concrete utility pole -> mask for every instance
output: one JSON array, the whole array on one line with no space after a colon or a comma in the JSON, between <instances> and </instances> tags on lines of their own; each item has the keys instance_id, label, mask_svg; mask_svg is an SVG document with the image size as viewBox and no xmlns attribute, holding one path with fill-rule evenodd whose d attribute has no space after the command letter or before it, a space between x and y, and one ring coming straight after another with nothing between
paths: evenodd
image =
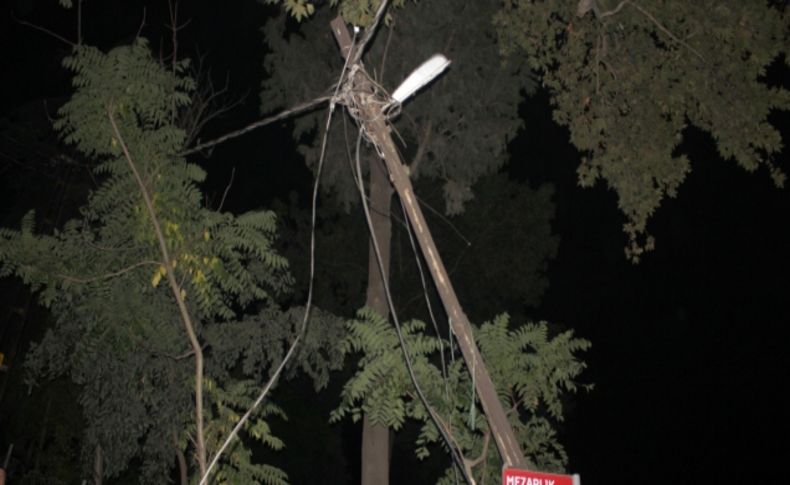
<instances>
[{"instance_id":1,"label":"concrete utility pole","mask_svg":"<svg viewBox=\"0 0 790 485\"><path fill-rule=\"evenodd\" d=\"M468 369L473 373L477 392L496 444L506 467L526 468L527 464L518 442L511 427L474 339L469 321L461 307L424 217L415 197L410 179L391 138L391 130L382 111L382 103L365 103L376 91L361 65L349 71L354 76L347 80L353 91L363 95L350 97L358 103L351 107L360 114L357 120L384 159L393 186L404 206L410 223L425 259L457 340ZM343 18L339 17L331 22L332 30L344 59L355 57L353 52L349 58L349 53L354 46Z\"/></svg>"}]
</instances>

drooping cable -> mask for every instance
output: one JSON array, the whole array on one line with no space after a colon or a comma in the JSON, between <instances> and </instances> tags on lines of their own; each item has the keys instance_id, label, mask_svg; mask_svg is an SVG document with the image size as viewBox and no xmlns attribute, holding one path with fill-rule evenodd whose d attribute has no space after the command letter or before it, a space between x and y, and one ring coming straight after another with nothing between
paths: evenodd
<instances>
[{"instance_id":1,"label":"drooping cable","mask_svg":"<svg viewBox=\"0 0 790 485\"><path fill-rule=\"evenodd\" d=\"M406 210L401 201L400 202L401 208L404 215L405 225L420 277L421 282L428 312L439 342L442 374L444 380L446 397L450 397L448 373L444 353L445 353L444 346L430 300L423 268L420 259L408 219Z\"/></svg>"},{"instance_id":2,"label":"drooping cable","mask_svg":"<svg viewBox=\"0 0 790 485\"><path fill-rule=\"evenodd\" d=\"M198 485L205 485L212 470L225 450L237 435L239 431L259 406L272 387L297 348L298 344L305 333L309 319L313 296L315 269L315 235L318 189L324 161L329 131L336 104L337 95L346 75L350 54L346 58L332 98L330 102L315 179L312 195L312 203L310 249L310 262L308 292L304 315L300 329L283 359L246 413L239 420L211 461Z\"/></svg>"},{"instance_id":3,"label":"drooping cable","mask_svg":"<svg viewBox=\"0 0 790 485\"><path fill-rule=\"evenodd\" d=\"M465 481L470 485L475 485L474 479L469 474L464 464L463 454L459 445L452 439L444 425L428 401L416 377L408 350L408 346L403 336L401 327L394 304L387 279L384 275L386 274L381 254L364 191L364 185L361 174L360 155L360 149L363 136L363 128L360 126L356 149L356 184L361 196L362 205L366 220L371 236L372 243L381 275L387 301L392 316L393 322L407 368L407 372L420 400L446 444L449 450L454 463L460 470Z\"/></svg>"},{"instance_id":4,"label":"drooping cable","mask_svg":"<svg viewBox=\"0 0 790 485\"><path fill-rule=\"evenodd\" d=\"M353 65L359 62L367 44L372 38L388 5L389 0L382 0L380 5L370 26L364 30L365 32L359 44L355 46L353 50L355 51L351 64Z\"/></svg>"},{"instance_id":5,"label":"drooping cable","mask_svg":"<svg viewBox=\"0 0 790 485\"><path fill-rule=\"evenodd\" d=\"M395 218L397 222L403 226L407 232L419 272L424 295L428 312L438 340L440 349L442 375L445 385L445 393L448 398L450 396L449 389L447 368L444 353L444 346L427 289L427 285L423 270L408 220L405 208L401 201L400 205L403 212L403 220ZM349 166L354 180L357 181L357 177L358 171L355 167L348 142L348 136L345 116L343 119L345 144ZM360 195L366 202L370 201L370 197L361 190ZM370 207L369 209L385 217L389 215ZM395 217L390 214L389 217ZM356 187L359 184L355 183Z\"/></svg>"},{"instance_id":6,"label":"drooping cable","mask_svg":"<svg viewBox=\"0 0 790 485\"><path fill-rule=\"evenodd\" d=\"M419 272L425 298L427 309L439 342L440 350L440 356L442 368L442 373L445 386L445 395L448 400L452 400L452 395L449 391L449 378L444 353L445 351L438 325L434 315L433 309L431 304L423 269L408 219L405 207L402 202L399 200L404 217L404 221ZM450 348L451 356L453 363L452 352L453 340L451 322L448 322L448 344ZM458 468L454 466L453 470L455 483L458 484Z\"/></svg>"}]
</instances>

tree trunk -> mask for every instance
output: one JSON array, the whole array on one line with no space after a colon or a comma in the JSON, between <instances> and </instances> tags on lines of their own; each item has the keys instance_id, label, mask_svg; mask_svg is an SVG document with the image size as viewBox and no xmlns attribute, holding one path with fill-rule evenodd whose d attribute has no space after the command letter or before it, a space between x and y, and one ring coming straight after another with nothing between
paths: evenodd
<instances>
[{"instance_id":1,"label":"tree trunk","mask_svg":"<svg viewBox=\"0 0 790 485\"><path fill-rule=\"evenodd\" d=\"M393 191L384 168L378 160L372 157L370 167L369 203L373 230L380 250L384 271L384 278L389 278L391 235L390 211ZM363 417L361 467L361 485L389 485L390 443L390 431L388 427L372 423L367 416ZM366 306L386 318L389 316L389 312L383 280L372 241L369 245L369 270Z\"/></svg>"}]
</instances>

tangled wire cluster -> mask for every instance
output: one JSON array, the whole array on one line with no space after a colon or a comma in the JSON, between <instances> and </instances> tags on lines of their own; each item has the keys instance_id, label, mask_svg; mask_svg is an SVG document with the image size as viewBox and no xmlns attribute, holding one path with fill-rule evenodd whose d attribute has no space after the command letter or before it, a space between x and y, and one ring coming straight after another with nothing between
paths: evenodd
<instances>
[{"instance_id":1,"label":"tangled wire cluster","mask_svg":"<svg viewBox=\"0 0 790 485\"><path fill-rule=\"evenodd\" d=\"M336 93L332 98L329 104L339 104L345 107L349 114L365 132L366 124L382 119L387 121L397 118L401 112L401 103L394 99L387 90L369 75L359 61L346 69L345 74L341 79ZM364 132L365 138L370 141L368 134Z\"/></svg>"}]
</instances>

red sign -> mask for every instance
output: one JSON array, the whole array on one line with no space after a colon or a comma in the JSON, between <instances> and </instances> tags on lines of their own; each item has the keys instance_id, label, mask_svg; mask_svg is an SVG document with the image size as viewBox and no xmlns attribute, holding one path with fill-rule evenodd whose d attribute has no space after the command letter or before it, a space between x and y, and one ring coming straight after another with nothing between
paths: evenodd
<instances>
[{"instance_id":1,"label":"red sign","mask_svg":"<svg viewBox=\"0 0 790 485\"><path fill-rule=\"evenodd\" d=\"M503 469L502 485L581 485L579 475L564 475L547 473L509 468Z\"/></svg>"}]
</instances>

